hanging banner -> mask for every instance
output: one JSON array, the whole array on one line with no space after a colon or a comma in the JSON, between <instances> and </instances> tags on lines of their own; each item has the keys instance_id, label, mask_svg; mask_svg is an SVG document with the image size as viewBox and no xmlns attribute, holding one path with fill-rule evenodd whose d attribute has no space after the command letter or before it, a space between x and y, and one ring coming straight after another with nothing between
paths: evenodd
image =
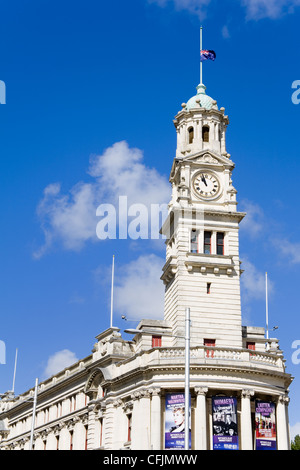
<instances>
[{"instance_id":1,"label":"hanging banner","mask_svg":"<svg viewBox=\"0 0 300 470\"><path fill-rule=\"evenodd\" d=\"M185 445L185 397L184 393L174 393L170 394L167 394L165 398L165 449L184 449ZM189 425L189 445L191 449L191 434L190 423ZM189 406L189 424L190 422L190 408Z\"/></svg>"},{"instance_id":2,"label":"hanging banner","mask_svg":"<svg viewBox=\"0 0 300 470\"><path fill-rule=\"evenodd\" d=\"M255 407L255 424L256 446L256 450L276 450L277 447L276 442L276 415L275 404L271 402L263 401L256 400Z\"/></svg>"},{"instance_id":3,"label":"hanging banner","mask_svg":"<svg viewBox=\"0 0 300 470\"><path fill-rule=\"evenodd\" d=\"M239 450L237 419L237 399L234 397L212 397L213 428L213 450Z\"/></svg>"}]
</instances>

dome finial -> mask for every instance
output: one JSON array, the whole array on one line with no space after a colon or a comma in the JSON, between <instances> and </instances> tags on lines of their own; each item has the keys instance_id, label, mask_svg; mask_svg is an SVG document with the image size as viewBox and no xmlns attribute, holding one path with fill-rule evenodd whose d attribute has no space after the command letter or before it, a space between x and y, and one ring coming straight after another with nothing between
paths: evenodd
<instances>
[{"instance_id":1,"label":"dome finial","mask_svg":"<svg viewBox=\"0 0 300 470\"><path fill-rule=\"evenodd\" d=\"M200 83L197 87L197 94L206 94L206 86L202 83Z\"/></svg>"}]
</instances>

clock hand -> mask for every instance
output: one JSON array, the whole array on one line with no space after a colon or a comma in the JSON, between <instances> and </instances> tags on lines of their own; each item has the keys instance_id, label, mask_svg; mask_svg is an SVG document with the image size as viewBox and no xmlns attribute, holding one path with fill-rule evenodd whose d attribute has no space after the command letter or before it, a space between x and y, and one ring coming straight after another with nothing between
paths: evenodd
<instances>
[{"instance_id":1,"label":"clock hand","mask_svg":"<svg viewBox=\"0 0 300 470\"><path fill-rule=\"evenodd\" d=\"M201 176L201 180L203 181L206 186L207 186L206 180L203 174Z\"/></svg>"}]
</instances>

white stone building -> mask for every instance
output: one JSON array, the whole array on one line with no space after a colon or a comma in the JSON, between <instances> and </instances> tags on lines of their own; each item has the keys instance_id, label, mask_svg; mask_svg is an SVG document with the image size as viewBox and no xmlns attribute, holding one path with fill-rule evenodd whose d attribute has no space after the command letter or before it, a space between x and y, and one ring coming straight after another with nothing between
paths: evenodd
<instances>
[{"instance_id":1,"label":"white stone building","mask_svg":"<svg viewBox=\"0 0 300 470\"><path fill-rule=\"evenodd\" d=\"M259 445L283 450L289 449L288 394L292 378L286 371L284 358L277 339L268 339L263 327L242 327L240 291L241 263L239 256L239 224L246 214L237 211L236 191L232 179L234 164L226 149L226 131L229 121L224 109L206 94L204 85L197 86L197 94L182 106L174 121L177 134L177 149L170 175L172 190L168 216L161 231L166 235L166 259L161 278L165 285L165 308L162 321L142 319L132 340L124 340L118 328L110 328L97 336L92 353L72 366L39 384L34 432L33 448L39 450L103 449L107 450L128 449L157 450L182 447L182 434L168 428L172 408L171 404L177 400L179 409L185 382L185 310L189 306L191 315L190 372L190 421L191 449L200 450L223 448L255 449ZM29 449L32 414L33 389L15 397L8 393L0 402L0 446L2 450ZM258 404L271 409L270 413L259 413ZM235 426L226 426L231 419Z\"/></svg>"}]
</instances>

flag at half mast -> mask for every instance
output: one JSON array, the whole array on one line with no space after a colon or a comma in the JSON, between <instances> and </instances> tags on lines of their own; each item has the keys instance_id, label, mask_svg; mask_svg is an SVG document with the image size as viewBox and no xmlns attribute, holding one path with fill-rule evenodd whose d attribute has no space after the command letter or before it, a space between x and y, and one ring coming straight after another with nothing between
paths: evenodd
<instances>
[{"instance_id":1,"label":"flag at half mast","mask_svg":"<svg viewBox=\"0 0 300 470\"><path fill-rule=\"evenodd\" d=\"M206 60L212 60L214 61L216 57L216 53L212 50L201 50L200 53L200 61L202 62Z\"/></svg>"}]
</instances>

